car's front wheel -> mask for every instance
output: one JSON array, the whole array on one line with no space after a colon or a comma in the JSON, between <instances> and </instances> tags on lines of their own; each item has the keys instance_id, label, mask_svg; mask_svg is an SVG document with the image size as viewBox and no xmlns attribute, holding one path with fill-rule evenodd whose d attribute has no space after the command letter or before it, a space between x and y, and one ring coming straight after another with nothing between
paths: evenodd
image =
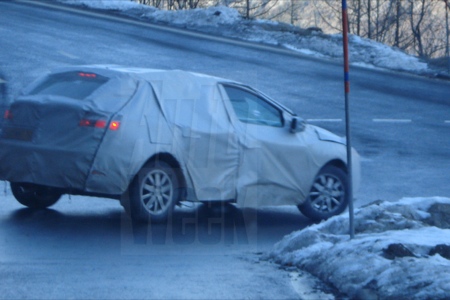
<instances>
[{"instance_id":1,"label":"car's front wheel","mask_svg":"<svg viewBox=\"0 0 450 300\"><path fill-rule=\"evenodd\" d=\"M54 188L42 186L37 185L29 183L23 183L11 182L10 184L12 193L19 203L33 209L42 209L51 206L57 202L60 198L62 194Z\"/></svg>"},{"instance_id":2,"label":"car's front wheel","mask_svg":"<svg viewBox=\"0 0 450 300\"><path fill-rule=\"evenodd\" d=\"M320 221L342 213L346 208L348 204L348 183L347 174L341 169L331 165L328 165L321 169L321 170L315 178L308 196L305 202L297 207L307 217L315 221Z\"/></svg>"},{"instance_id":3,"label":"car's front wheel","mask_svg":"<svg viewBox=\"0 0 450 300\"><path fill-rule=\"evenodd\" d=\"M174 207L179 197L179 185L177 176L174 170L167 164L161 161L153 161L142 168L136 176L130 186L129 191L129 203L124 207L134 221L145 222L162 222L168 219L169 215L173 212Z\"/></svg>"}]
</instances>

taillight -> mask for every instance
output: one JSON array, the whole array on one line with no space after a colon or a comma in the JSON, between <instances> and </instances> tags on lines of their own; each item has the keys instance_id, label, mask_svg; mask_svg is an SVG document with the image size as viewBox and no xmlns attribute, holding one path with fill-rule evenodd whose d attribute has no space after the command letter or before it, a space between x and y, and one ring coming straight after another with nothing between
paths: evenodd
<instances>
[{"instance_id":1,"label":"taillight","mask_svg":"<svg viewBox=\"0 0 450 300\"><path fill-rule=\"evenodd\" d=\"M10 110L6 110L4 113L4 119L6 119L10 120L14 117L13 116Z\"/></svg>"},{"instance_id":2,"label":"taillight","mask_svg":"<svg viewBox=\"0 0 450 300\"><path fill-rule=\"evenodd\" d=\"M106 127L107 121L105 120L97 120L95 123L95 127L98 128L104 128Z\"/></svg>"},{"instance_id":3,"label":"taillight","mask_svg":"<svg viewBox=\"0 0 450 300\"><path fill-rule=\"evenodd\" d=\"M81 77L94 78L98 77L97 76L97 75L93 73L88 73L80 72L77 74Z\"/></svg>"},{"instance_id":4,"label":"taillight","mask_svg":"<svg viewBox=\"0 0 450 300\"><path fill-rule=\"evenodd\" d=\"M107 127L108 122L105 120L101 119L97 120L87 119L83 119L79 122L79 126L82 127L91 127L100 128L102 129ZM113 121L109 123L109 129L114 131L119 129L120 125L120 122L118 121Z\"/></svg>"},{"instance_id":5,"label":"taillight","mask_svg":"<svg viewBox=\"0 0 450 300\"><path fill-rule=\"evenodd\" d=\"M92 124L91 126L92 122L93 121L84 119L79 122L79 126L84 127L88 127L92 126Z\"/></svg>"},{"instance_id":6,"label":"taillight","mask_svg":"<svg viewBox=\"0 0 450 300\"><path fill-rule=\"evenodd\" d=\"M118 121L112 121L109 126L109 129L114 131L118 130L120 126L120 122Z\"/></svg>"}]
</instances>

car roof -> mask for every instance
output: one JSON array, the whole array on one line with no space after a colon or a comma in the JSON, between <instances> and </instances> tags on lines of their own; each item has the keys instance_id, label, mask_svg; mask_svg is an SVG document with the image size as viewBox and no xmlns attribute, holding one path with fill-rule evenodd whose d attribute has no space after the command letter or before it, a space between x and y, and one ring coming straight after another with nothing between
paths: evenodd
<instances>
[{"instance_id":1,"label":"car roof","mask_svg":"<svg viewBox=\"0 0 450 300\"><path fill-rule=\"evenodd\" d=\"M271 99L266 95L255 89L239 82L214 76L182 70L170 70L130 67L110 64L108 65L84 65L65 67L56 70L48 75L74 71L87 72L91 72L112 78L122 77L122 78L142 80L150 82L158 98L162 101L170 99L211 99L216 92L217 84L230 84L246 88L260 95L264 95L266 99L270 99L276 106L294 115L294 113L283 105ZM208 97L203 96L208 95Z\"/></svg>"},{"instance_id":2,"label":"car roof","mask_svg":"<svg viewBox=\"0 0 450 300\"><path fill-rule=\"evenodd\" d=\"M120 74L151 81L154 80L174 79L182 77L184 80L191 81L199 81L204 83L207 82L214 83L223 82L241 84L231 80L209 75L176 69L170 70L157 69L147 68L129 67L117 65L80 65L78 66L74 66L59 68L51 73L54 74L65 72L75 71L96 72L109 77Z\"/></svg>"}]
</instances>

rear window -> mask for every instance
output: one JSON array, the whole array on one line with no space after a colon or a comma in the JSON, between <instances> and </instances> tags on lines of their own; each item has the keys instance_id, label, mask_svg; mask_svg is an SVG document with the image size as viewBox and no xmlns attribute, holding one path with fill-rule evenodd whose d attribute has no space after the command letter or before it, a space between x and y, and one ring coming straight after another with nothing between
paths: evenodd
<instances>
[{"instance_id":1,"label":"rear window","mask_svg":"<svg viewBox=\"0 0 450 300\"><path fill-rule=\"evenodd\" d=\"M51 95L62 96L80 100L83 100L108 81L108 78L94 73L78 72L69 72L65 73L62 73L50 75L47 79L30 92L30 95Z\"/></svg>"}]
</instances>

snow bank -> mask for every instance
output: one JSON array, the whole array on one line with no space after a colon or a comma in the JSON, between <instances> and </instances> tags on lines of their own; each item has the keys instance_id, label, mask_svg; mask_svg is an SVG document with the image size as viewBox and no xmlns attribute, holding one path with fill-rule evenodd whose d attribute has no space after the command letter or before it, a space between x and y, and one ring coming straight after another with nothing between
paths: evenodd
<instances>
[{"instance_id":1,"label":"snow bank","mask_svg":"<svg viewBox=\"0 0 450 300\"><path fill-rule=\"evenodd\" d=\"M365 39L355 35L351 35L349 41L352 46L351 51L352 58L356 61L364 62L381 68L419 72L425 72L428 68L427 64L421 61L416 57L409 55L397 48L388 46L369 39Z\"/></svg>"},{"instance_id":2,"label":"snow bank","mask_svg":"<svg viewBox=\"0 0 450 300\"><path fill-rule=\"evenodd\" d=\"M237 10L223 6L211 7L203 9L181 10L172 11L162 10L127 0L57 0L64 3L75 5L82 5L93 8L120 11L127 15L152 22L166 24L233 38L254 42L281 46L303 54L316 57L329 58L336 60L342 60L343 53L342 40L342 35L327 35L316 29L304 29L288 24L265 20L246 20L242 18ZM355 65L367 67L373 67L405 71L422 74L429 73L428 65L417 58L409 55L398 49L367 39L352 35L349 39L350 62Z\"/></svg>"},{"instance_id":3,"label":"snow bank","mask_svg":"<svg viewBox=\"0 0 450 300\"><path fill-rule=\"evenodd\" d=\"M281 264L296 266L313 274L351 297L364 298L372 296L384 299L448 299L450 295L450 256L445 258L438 254L433 255L437 245L450 244L450 198L406 198L394 203L377 201L355 211L355 238L350 240L348 236L348 216L341 215L286 236L275 245L268 257ZM399 247L399 245L405 248L407 254L392 254L390 249Z\"/></svg>"},{"instance_id":4,"label":"snow bank","mask_svg":"<svg viewBox=\"0 0 450 300\"><path fill-rule=\"evenodd\" d=\"M241 20L241 16L236 10L222 6L212 7L204 9L180 10L173 11L157 10L145 13L143 16L155 21L176 25L182 25L190 28L193 27L212 26L227 25L231 25L236 23Z\"/></svg>"},{"instance_id":5,"label":"snow bank","mask_svg":"<svg viewBox=\"0 0 450 300\"><path fill-rule=\"evenodd\" d=\"M139 8L143 5L138 4L137 2L126 0L71 0L59 0L59 1L67 4L76 5L83 5L87 7L98 9L111 10L120 10L122 11L135 8Z\"/></svg>"}]
</instances>

